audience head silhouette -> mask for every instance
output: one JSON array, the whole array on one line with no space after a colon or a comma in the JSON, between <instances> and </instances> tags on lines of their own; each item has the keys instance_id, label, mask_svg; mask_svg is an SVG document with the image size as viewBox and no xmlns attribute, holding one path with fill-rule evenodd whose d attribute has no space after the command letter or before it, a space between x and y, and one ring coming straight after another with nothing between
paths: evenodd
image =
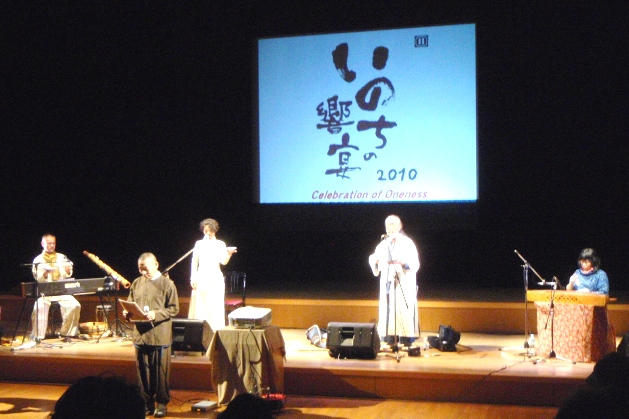
<instances>
[{"instance_id":1,"label":"audience head silhouette","mask_svg":"<svg viewBox=\"0 0 629 419\"><path fill-rule=\"evenodd\" d=\"M269 406L265 400L249 393L241 393L232 400L228 405L226 409L217 416L217 419L272 419L273 416Z\"/></svg>"},{"instance_id":2,"label":"audience head silhouette","mask_svg":"<svg viewBox=\"0 0 629 419\"><path fill-rule=\"evenodd\" d=\"M596 387L602 387L611 386L623 388L629 390L629 358L623 354L618 352L611 352L597 362L591 375L586 380L589 385Z\"/></svg>"},{"instance_id":3,"label":"audience head silhouette","mask_svg":"<svg viewBox=\"0 0 629 419\"><path fill-rule=\"evenodd\" d=\"M623 354L613 351L597 362L592 373L586 380L588 386L579 389L565 400L555 416L556 419L603 418L629 418L629 359Z\"/></svg>"},{"instance_id":4,"label":"audience head silhouette","mask_svg":"<svg viewBox=\"0 0 629 419\"><path fill-rule=\"evenodd\" d=\"M126 383L122 378L114 377L87 376L81 379L67 389L56 403L54 410L50 417L54 419L74 419L79 418L102 419L145 419L145 407L144 400L137 387Z\"/></svg>"}]
</instances>

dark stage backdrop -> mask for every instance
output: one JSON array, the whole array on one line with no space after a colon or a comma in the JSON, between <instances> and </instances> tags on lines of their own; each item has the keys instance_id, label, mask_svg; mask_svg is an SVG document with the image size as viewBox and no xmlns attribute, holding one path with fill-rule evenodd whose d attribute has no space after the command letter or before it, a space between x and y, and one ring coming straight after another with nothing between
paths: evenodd
<instances>
[{"instance_id":1,"label":"dark stage backdrop","mask_svg":"<svg viewBox=\"0 0 629 419\"><path fill-rule=\"evenodd\" d=\"M242 1L192 3L152 2L81 4L70 1L36 6L15 2L1 4L2 150L0 154L1 202L0 280L4 291L31 277L26 264L40 251L40 235L49 231L57 234L58 248L75 262L76 277L98 276L102 272L81 253L89 250L130 280L135 278L137 255L153 250L164 268L188 251L200 236L196 223L208 216L223 224L218 236L239 249L228 268L247 271L253 289L302 288L378 289L366 261L378 241L386 214L399 213L421 252L420 286L522 287L522 271L516 249L548 280L555 274L565 281L574 270L579 249L591 246L599 250L613 290L628 288L626 254L629 247L627 207L627 53L626 6L571 5L518 6L465 1ZM252 201L253 47L258 37L462 23L476 23L478 114L479 196L476 227L467 229L439 228L423 221L421 207L380 205L362 215L360 227L347 231L328 229L325 222L308 223L308 211L294 210L271 225ZM189 262L188 258L170 272L184 294L188 292Z\"/></svg>"}]
</instances>

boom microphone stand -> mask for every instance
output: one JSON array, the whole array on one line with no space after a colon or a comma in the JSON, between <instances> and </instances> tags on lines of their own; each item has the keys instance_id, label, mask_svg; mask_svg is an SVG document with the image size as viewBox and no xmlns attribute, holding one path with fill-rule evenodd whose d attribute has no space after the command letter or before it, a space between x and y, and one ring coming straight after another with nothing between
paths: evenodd
<instances>
[{"instance_id":1,"label":"boom microphone stand","mask_svg":"<svg viewBox=\"0 0 629 419\"><path fill-rule=\"evenodd\" d=\"M523 270L524 286L525 314L524 313L525 327L525 338L524 347L526 351L526 356L532 357L532 353L530 351L531 348L527 339L530 333L528 322L528 297L527 299L529 281L528 274L529 269L542 281L537 284L540 285L547 285L545 284L553 285L557 282L548 282L540 276L537 272L517 250L513 250L517 255L524 263L522 266Z\"/></svg>"},{"instance_id":2,"label":"boom microphone stand","mask_svg":"<svg viewBox=\"0 0 629 419\"><path fill-rule=\"evenodd\" d=\"M168 276L168 272L179 263L194 251L194 248L193 248L186 253L176 261L165 269L163 272L160 273L163 275Z\"/></svg>"}]
</instances>

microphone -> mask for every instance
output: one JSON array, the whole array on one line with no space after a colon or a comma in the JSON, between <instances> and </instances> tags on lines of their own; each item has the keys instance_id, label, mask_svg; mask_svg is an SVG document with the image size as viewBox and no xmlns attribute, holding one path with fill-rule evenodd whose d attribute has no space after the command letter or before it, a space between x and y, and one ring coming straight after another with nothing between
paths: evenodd
<instances>
[{"instance_id":1,"label":"microphone","mask_svg":"<svg viewBox=\"0 0 629 419\"><path fill-rule=\"evenodd\" d=\"M383 241L387 239L389 237L388 234L384 234L382 235L381 236L381 241Z\"/></svg>"},{"instance_id":2,"label":"microphone","mask_svg":"<svg viewBox=\"0 0 629 419\"><path fill-rule=\"evenodd\" d=\"M150 310L149 306L145 305L144 308L144 312L148 317L148 314ZM154 328L154 325L153 320L149 320L152 328Z\"/></svg>"},{"instance_id":3,"label":"microphone","mask_svg":"<svg viewBox=\"0 0 629 419\"><path fill-rule=\"evenodd\" d=\"M30 349L36 346L36 342L27 342L20 345L21 346L11 348L11 351L17 351L25 349Z\"/></svg>"}]
</instances>

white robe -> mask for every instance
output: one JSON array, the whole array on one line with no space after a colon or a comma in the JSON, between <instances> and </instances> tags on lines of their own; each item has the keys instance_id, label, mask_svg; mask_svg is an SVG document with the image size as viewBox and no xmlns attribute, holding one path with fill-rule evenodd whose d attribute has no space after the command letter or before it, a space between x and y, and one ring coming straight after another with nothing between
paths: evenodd
<instances>
[{"instance_id":1,"label":"white robe","mask_svg":"<svg viewBox=\"0 0 629 419\"><path fill-rule=\"evenodd\" d=\"M79 331L80 311L81 305L72 295L62 295L58 296L42 297L37 299L34 305L31 317L32 331L32 335L41 339L45 338L48 322L49 311L51 306L51 302L55 301L59 303L61 311L62 324L59 333L62 336L77 336ZM57 262L51 264L44 261L43 254L38 255L33 261L33 275L38 282L52 282L52 274L48 274L48 278L44 278L44 272L54 270L59 270L59 280L64 280L70 278L73 272L72 267L72 262L63 254L57 252L56 257ZM66 267L70 267L69 273L66 271Z\"/></svg>"},{"instance_id":2,"label":"white robe","mask_svg":"<svg viewBox=\"0 0 629 419\"><path fill-rule=\"evenodd\" d=\"M374 254L370 255L369 260L374 276L380 275L380 286L378 332L381 339L386 336L413 337L419 337L419 323L417 303L417 292L416 275L420 265L417 248L411 239L403 235L399 235L395 240L388 239L381 242L376 248ZM388 261L401 261L408 265L406 269L399 264L389 264Z\"/></svg>"},{"instance_id":3,"label":"white robe","mask_svg":"<svg viewBox=\"0 0 629 419\"><path fill-rule=\"evenodd\" d=\"M215 238L210 239L207 235L201 240L197 241L194 248L191 267L191 283L196 284L196 289L192 289L188 318L193 319L200 319L208 321L213 331L225 327L225 286L224 277L219 265L228 258L228 252L224 242Z\"/></svg>"}]
</instances>

